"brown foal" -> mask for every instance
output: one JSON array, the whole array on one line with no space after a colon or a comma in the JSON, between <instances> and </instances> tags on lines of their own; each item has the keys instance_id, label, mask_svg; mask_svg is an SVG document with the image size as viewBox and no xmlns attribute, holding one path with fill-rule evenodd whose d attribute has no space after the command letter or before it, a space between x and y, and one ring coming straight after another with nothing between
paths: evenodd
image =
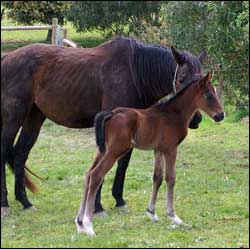
<instances>
[{"instance_id":1,"label":"brown foal","mask_svg":"<svg viewBox=\"0 0 250 249\"><path fill-rule=\"evenodd\" d=\"M168 190L167 195L167 215L174 223L181 224L182 220L175 214L173 206L173 195L176 176L176 167L175 165L178 146L187 135L189 122L197 110L202 110L217 122L223 120L225 116L223 108L219 102L214 88L211 82L212 74L208 73L205 77L188 85L181 90L173 97L168 100L159 101L159 102L147 109L122 108L118 108L110 112L102 112L97 115L95 120L96 138L98 149L96 157L90 169L88 170L85 181L85 192L76 220L77 228L79 232L84 232L91 236L95 235L92 224L92 220L96 193L106 174L112 167L117 160L133 147L144 150L154 150L155 154L155 162L153 178L153 190L151 199L147 210L150 217L153 221L159 220L155 212L155 207L158 190L162 182L163 176L163 169L165 168L166 174L165 179L167 183Z\"/></svg>"}]
</instances>

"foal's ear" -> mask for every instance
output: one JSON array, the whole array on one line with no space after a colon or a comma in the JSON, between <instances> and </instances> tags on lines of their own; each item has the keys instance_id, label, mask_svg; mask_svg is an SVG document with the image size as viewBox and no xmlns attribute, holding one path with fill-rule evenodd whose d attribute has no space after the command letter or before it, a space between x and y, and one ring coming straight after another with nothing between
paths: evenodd
<instances>
[{"instance_id":1,"label":"foal's ear","mask_svg":"<svg viewBox=\"0 0 250 249\"><path fill-rule=\"evenodd\" d=\"M211 81L212 77L212 71L210 72L208 72L206 76L205 76L200 80L200 84L202 85L206 85L207 83Z\"/></svg>"},{"instance_id":2,"label":"foal's ear","mask_svg":"<svg viewBox=\"0 0 250 249\"><path fill-rule=\"evenodd\" d=\"M201 63L202 64L203 64L207 56L207 51L206 53L205 49L202 49L202 50L198 56L198 58Z\"/></svg>"},{"instance_id":3,"label":"foal's ear","mask_svg":"<svg viewBox=\"0 0 250 249\"><path fill-rule=\"evenodd\" d=\"M179 52L172 46L171 47L171 51L174 58L177 64L181 65L182 64L186 62L186 57Z\"/></svg>"}]
</instances>

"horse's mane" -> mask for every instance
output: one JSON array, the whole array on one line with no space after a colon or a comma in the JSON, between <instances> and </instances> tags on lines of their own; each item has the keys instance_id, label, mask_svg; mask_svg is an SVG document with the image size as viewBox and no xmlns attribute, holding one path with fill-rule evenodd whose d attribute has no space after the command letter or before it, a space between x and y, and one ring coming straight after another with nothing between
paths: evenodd
<instances>
[{"instance_id":1,"label":"horse's mane","mask_svg":"<svg viewBox=\"0 0 250 249\"><path fill-rule=\"evenodd\" d=\"M114 38L108 42L114 43L124 44L124 46L129 46L130 50L129 59L129 63L131 75L133 79L133 83L138 93L140 100L143 104L148 106L153 104L156 100L167 94L173 93L173 88L172 83L176 67L176 63L171 52L170 47L151 44L143 44L143 43L131 38L127 38L119 36ZM201 66L197 64L197 58L189 53L185 51L179 52L186 57L188 63L192 63L194 67Z\"/></svg>"}]
</instances>

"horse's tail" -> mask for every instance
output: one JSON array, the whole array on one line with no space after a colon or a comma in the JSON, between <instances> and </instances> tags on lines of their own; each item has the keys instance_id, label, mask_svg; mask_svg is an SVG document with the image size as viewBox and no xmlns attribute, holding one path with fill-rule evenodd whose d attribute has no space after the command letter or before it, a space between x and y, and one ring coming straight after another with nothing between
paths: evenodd
<instances>
[{"instance_id":1,"label":"horse's tail","mask_svg":"<svg viewBox=\"0 0 250 249\"><path fill-rule=\"evenodd\" d=\"M105 124L106 120L107 120L113 116L111 115L113 115L111 111L103 111L99 113L95 116L95 123L94 125L95 127L96 143L98 147L100 152L103 153L104 153L106 149L105 146Z\"/></svg>"},{"instance_id":2,"label":"horse's tail","mask_svg":"<svg viewBox=\"0 0 250 249\"><path fill-rule=\"evenodd\" d=\"M25 184L28 189L34 193L38 192L39 189L38 188L33 182L30 176L26 173L27 171L34 176L42 180L43 180L42 178L38 176L29 169L28 169L26 165L25 166L25 173L24 178ZM7 163L9 167L13 174L14 174L14 162L13 164L14 160L12 159L10 160L8 160Z\"/></svg>"}]
</instances>

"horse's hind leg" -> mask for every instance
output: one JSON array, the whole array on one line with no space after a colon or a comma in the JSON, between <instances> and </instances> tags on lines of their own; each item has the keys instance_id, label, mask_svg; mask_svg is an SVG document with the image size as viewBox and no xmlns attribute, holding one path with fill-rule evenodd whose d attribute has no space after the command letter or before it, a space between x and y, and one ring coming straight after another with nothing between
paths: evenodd
<instances>
[{"instance_id":1,"label":"horse's hind leg","mask_svg":"<svg viewBox=\"0 0 250 249\"><path fill-rule=\"evenodd\" d=\"M151 199L147 209L147 213L151 220L153 221L157 221L159 220L155 210L156 201L159 188L161 186L163 178L163 167L165 162L164 154L159 152L156 152L155 150L155 163L153 177L153 189Z\"/></svg>"},{"instance_id":2,"label":"horse's hind leg","mask_svg":"<svg viewBox=\"0 0 250 249\"><path fill-rule=\"evenodd\" d=\"M36 141L40 131L40 129L45 119L45 117L34 104L30 112L27 116L22 126L21 132L17 142L14 149L15 153L14 165L15 173L15 195L17 200L20 201L24 208L29 208L33 205L29 201L27 197L25 186L25 173L24 166L25 168L25 163L32 148Z\"/></svg>"}]
</instances>

